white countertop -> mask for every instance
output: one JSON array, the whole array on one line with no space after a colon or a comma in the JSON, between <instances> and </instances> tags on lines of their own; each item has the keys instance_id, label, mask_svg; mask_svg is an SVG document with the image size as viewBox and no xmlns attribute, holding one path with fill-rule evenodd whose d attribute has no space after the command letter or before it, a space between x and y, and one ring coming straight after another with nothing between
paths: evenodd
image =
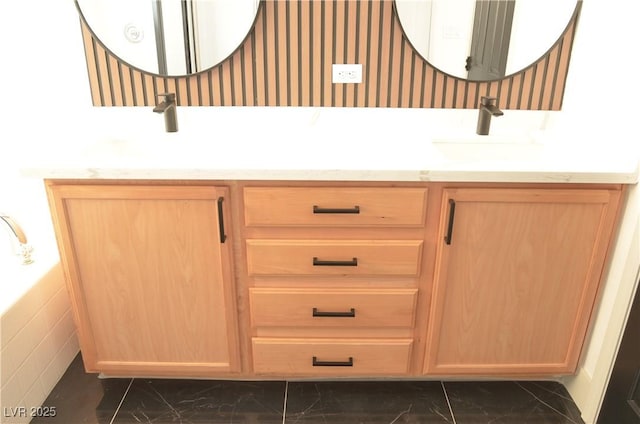
<instances>
[{"instance_id":1,"label":"white countertop","mask_svg":"<svg viewBox=\"0 0 640 424\"><path fill-rule=\"evenodd\" d=\"M21 166L23 174L43 178L140 179L285 180L410 181L550 182L601 183L636 183L638 179L638 154L629 147L600 143L574 142L556 132L536 130L536 120L549 118L536 112L506 111L504 117L493 120L491 136L475 136L476 111L459 111L452 120L450 111L433 111L386 109L252 108L178 108L179 132L164 133L163 117L145 108L104 108L91 114L79 128L50 144L41 143L27 155ZM533 128L520 128L518 120Z\"/></svg>"}]
</instances>

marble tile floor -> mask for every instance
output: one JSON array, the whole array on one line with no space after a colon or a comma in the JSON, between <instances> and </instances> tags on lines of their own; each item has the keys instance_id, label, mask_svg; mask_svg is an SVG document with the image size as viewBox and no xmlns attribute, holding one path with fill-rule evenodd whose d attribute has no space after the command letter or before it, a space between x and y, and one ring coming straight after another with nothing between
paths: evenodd
<instances>
[{"instance_id":1,"label":"marble tile floor","mask_svg":"<svg viewBox=\"0 0 640 424\"><path fill-rule=\"evenodd\" d=\"M409 423L500 424L583 424L579 411L563 386L554 382L518 381L475 382L397 381L288 382L282 381L260 382L159 379L98 379L95 374L86 374L83 369L79 354L42 406L55 407L56 417L35 418L30 422L38 424L176 423L301 424L393 424Z\"/></svg>"}]
</instances>

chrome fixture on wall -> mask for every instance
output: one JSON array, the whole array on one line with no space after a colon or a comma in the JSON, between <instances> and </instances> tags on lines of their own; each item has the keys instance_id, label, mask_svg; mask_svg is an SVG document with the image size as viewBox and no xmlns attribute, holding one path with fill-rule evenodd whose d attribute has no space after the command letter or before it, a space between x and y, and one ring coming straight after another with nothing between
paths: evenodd
<instances>
[{"instance_id":1,"label":"chrome fixture on wall","mask_svg":"<svg viewBox=\"0 0 640 424\"><path fill-rule=\"evenodd\" d=\"M22 258L22 264L27 265L33 263L33 260L31 256L33 249L28 243L27 237L19 224L14 219L7 215L0 213L0 221L4 222L9 229L9 233L11 237L14 252Z\"/></svg>"}]
</instances>

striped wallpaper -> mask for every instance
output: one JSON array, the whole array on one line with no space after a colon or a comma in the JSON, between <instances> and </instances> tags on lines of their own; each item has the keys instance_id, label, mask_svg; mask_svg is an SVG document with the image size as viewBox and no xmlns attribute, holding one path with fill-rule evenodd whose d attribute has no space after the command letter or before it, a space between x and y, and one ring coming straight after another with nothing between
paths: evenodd
<instances>
[{"instance_id":1,"label":"striped wallpaper","mask_svg":"<svg viewBox=\"0 0 640 424\"><path fill-rule=\"evenodd\" d=\"M475 108L482 94L498 97L501 109L546 110L561 110L563 96L578 13L573 18L564 35L548 53L537 62L521 72L505 79L491 82L468 82L440 72L420 57L405 38L392 0L262 0L254 27L238 50L218 66L198 74L185 77L160 77L140 71L118 60L95 39L85 24L81 23L93 104L97 106L154 106L156 93L175 92L179 106L312 106L434 108ZM331 84L331 67L332 63L363 63L363 82L359 84Z\"/></svg>"}]
</instances>

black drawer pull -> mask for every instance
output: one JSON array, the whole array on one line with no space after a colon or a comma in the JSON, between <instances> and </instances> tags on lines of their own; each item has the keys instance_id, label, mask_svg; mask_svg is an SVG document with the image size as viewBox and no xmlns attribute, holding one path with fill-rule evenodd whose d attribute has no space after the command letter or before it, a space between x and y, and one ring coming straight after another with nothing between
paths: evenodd
<instances>
[{"instance_id":1,"label":"black drawer pull","mask_svg":"<svg viewBox=\"0 0 640 424\"><path fill-rule=\"evenodd\" d=\"M318 308L313 308L312 316L315 317L339 317L350 318L355 317L355 310L354 308L350 308L350 310L346 312L324 311L319 311Z\"/></svg>"},{"instance_id":2,"label":"black drawer pull","mask_svg":"<svg viewBox=\"0 0 640 424\"><path fill-rule=\"evenodd\" d=\"M351 357L348 358L348 361L322 361L318 360L316 356L313 356L312 362L312 366L316 367L317 366L343 367L352 367L353 365L353 358Z\"/></svg>"},{"instance_id":3,"label":"black drawer pull","mask_svg":"<svg viewBox=\"0 0 640 424\"><path fill-rule=\"evenodd\" d=\"M360 207L356 205L352 208L322 208L314 204L313 209L313 213L316 214L360 214Z\"/></svg>"},{"instance_id":4,"label":"black drawer pull","mask_svg":"<svg viewBox=\"0 0 640 424\"><path fill-rule=\"evenodd\" d=\"M354 257L352 260L345 261L327 260L320 260L316 257L314 257L313 260L313 266L357 266L358 264L358 259Z\"/></svg>"}]
</instances>

